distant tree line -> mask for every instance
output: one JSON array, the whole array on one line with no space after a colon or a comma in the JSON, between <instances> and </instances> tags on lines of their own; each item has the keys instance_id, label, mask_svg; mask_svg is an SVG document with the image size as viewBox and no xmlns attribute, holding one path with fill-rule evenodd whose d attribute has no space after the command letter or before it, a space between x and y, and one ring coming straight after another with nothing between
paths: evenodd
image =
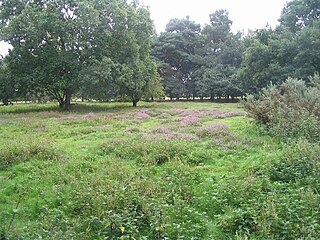
<instances>
[{"instance_id":1,"label":"distant tree line","mask_svg":"<svg viewBox=\"0 0 320 240\"><path fill-rule=\"evenodd\" d=\"M10 43L13 47L9 54L0 63L0 98L4 104L16 99L53 99L58 101L61 108L70 109L71 98L92 99L100 101L119 100L131 101L135 107L140 99L151 99L166 96L172 99L230 99L243 96L248 93L256 94L271 83L283 83L289 77L298 78L308 82L309 77L320 71L320 2L316 0L293 0L287 3L281 14L278 27L274 30L269 27L252 32L245 36L241 33L233 33L231 29L232 23L226 10L219 10L209 15L210 23L202 26L188 18L170 20L165 31L156 37L149 11L136 1L129 3L125 0L3 0L0 5L0 39Z\"/></svg>"},{"instance_id":2,"label":"distant tree line","mask_svg":"<svg viewBox=\"0 0 320 240\"><path fill-rule=\"evenodd\" d=\"M165 31L153 42L152 54L158 61L159 69L166 95L171 98L202 98L206 97L211 99L218 98L232 98L242 96L248 93L256 94L271 83L282 83L289 77L298 78L308 81L308 77L320 71L320 2L316 0L294 0L287 3L282 12L279 21L279 25L274 31L270 27L252 32L245 36L240 33L235 34L231 32L232 21L228 18L228 12L224 10L219 10L210 15L210 24L203 27L188 18L184 19L174 19L169 22Z\"/></svg>"}]
</instances>

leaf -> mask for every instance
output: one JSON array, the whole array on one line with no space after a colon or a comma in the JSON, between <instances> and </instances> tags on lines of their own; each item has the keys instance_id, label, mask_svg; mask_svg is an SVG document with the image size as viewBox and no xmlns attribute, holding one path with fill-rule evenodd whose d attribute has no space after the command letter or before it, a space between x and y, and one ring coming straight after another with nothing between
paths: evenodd
<instances>
[{"instance_id":1,"label":"leaf","mask_svg":"<svg viewBox=\"0 0 320 240\"><path fill-rule=\"evenodd\" d=\"M106 222L105 226L108 227L110 227L112 223L113 222Z\"/></svg>"}]
</instances>

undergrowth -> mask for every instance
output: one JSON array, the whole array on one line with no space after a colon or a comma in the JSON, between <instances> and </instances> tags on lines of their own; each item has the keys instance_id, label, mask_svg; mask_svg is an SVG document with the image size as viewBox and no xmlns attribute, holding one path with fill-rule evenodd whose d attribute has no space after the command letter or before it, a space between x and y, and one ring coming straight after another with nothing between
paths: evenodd
<instances>
[{"instance_id":1,"label":"undergrowth","mask_svg":"<svg viewBox=\"0 0 320 240\"><path fill-rule=\"evenodd\" d=\"M320 232L319 162L320 144L301 140L284 143L281 139L260 133L236 104L182 103L147 103L142 107L135 109L113 104L78 106L79 110L69 113L47 111L46 105L37 112L29 111L25 105L20 112L18 106L9 114L8 107L0 116L0 150L0 239L284 239L317 239Z\"/></svg>"}]
</instances>

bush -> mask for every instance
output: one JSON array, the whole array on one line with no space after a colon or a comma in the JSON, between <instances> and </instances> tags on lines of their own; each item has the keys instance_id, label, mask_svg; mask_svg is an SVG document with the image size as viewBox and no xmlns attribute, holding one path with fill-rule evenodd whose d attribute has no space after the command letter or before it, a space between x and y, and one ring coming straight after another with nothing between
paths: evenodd
<instances>
[{"instance_id":1,"label":"bush","mask_svg":"<svg viewBox=\"0 0 320 240\"><path fill-rule=\"evenodd\" d=\"M320 179L320 148L319 144L311 144L304 141L300 141L292 146L287 146L287 150L284 156L277 162L273 164L269 171L269 176L272 181L278 181L290 183L301 182L299 181L305 182L309 180L307 183L310 184L310 180L317 181Z\"/></svg>"},{"instance_id":2,"label":"bush","mask_svg":"<svg viewBox=\"0 0 320 240\"><path fill-rule=\"evenodd\" d=\"M285 82L279 86L271 85L266 89L263 90L257 98L250 95L244 103L245 108L251 117L255 119L258 124L261 124L267 127L271 134L285 138L304 138L310 141L316 141L320 140L320 100L318 96L320 95L320 79L319 75L314 75L314 77L310 78L310 84L308 87L304 81L290 78Z\"/></svg>"}]
</instances>

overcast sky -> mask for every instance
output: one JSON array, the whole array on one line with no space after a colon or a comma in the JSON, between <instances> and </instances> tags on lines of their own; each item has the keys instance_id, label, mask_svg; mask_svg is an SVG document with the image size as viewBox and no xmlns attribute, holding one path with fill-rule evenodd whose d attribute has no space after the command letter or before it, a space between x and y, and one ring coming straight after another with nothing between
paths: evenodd
<instances>
[{"instance_id":1,"label":"overcast sky","mask_svg":"<svg viewBox=\"0 0 320 240\"><path fill-rule=\"evenodd\" d=\"M150 7L151 16L154 21L156 27L157 33L164 31L166 25L170 19L177 18L184 18L189 15L192 21L193 20L202 25L205 23L209 23L209 14L210 14L219 9L225 9L229 11L229 17L233 22L233 26L232 28L234 32L240 30L245 32L249 29L253 30L263 28L268 24L273 27L276 25L282 10L287 1L288 0L140 0L140 3Z\"/></svg>"},{"instance_id":2,"label":"overcast sky","mask_svg":"<svg viewBox=\"0 0 320 240\"><path fill-rule=\"evenodd\" d=\"M170 19L177 18L184 18L188 16L194 21L203 25L209 22L209 14L219 9L225 9L229 11L229 17L233 22L232 30L235 32L239 30L245 32L249 29L253 30L263 28L268 24L272 27L276 25L281 13L282 9L288 0L140 0L141 4L149 6L150 11L156 27L157 33L164 31L166 25ZM5 55L8 49L8 45L0 42L0 54Z\"/></svg>"}]
</instances>

